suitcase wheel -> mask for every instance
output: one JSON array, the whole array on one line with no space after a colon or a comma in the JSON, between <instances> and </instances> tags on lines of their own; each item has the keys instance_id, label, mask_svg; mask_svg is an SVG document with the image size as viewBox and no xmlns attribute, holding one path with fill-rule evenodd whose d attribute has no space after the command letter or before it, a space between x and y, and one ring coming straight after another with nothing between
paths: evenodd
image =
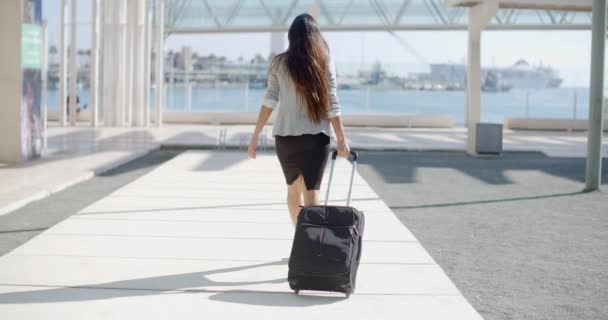
<instances>
[{"instance_id":1,"label":"suitcase wheel","mask_svg":"<svg viewBox=\"0 0 608 320\"><path fill-rule=\"evenodd\" d=\"M294 291L296 295L298 295L300 291L299 289L295 289Z\"/></svg>"},{"instance_id":2,"label":"suitcase wheel","mask_svg":"<svg viewBox=\"0 0 608 320\"><path fill-rule=\"evenodd\" d=\"M352 289L349 288L345 290L346 299L347 298L349 298L352 293Z\"/></svg>"}]
</instances>

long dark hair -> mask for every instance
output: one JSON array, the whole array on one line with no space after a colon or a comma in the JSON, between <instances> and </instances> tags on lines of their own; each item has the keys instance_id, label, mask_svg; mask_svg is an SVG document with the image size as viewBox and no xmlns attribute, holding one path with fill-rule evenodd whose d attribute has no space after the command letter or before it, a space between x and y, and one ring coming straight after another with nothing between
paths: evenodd
<instances>
[{"instance_id":1,"label":"long dark hair","mask_svg":"<svg viewBox=\"0 0 608 320\"><path fill-rule=\"evenodd\" d=\"M315 123L319 123L321 120L326 118L326 113L329 107L329 81L328 72L329 49L325 40L321 34L320 29L313 17L308 14L301 14L296 17L292 23L288 32L289 45L287 51L280 54L275 57L275 62L282 61L295 85L298 98L303 100L307 108L307 113L310 119Z\"/></svg>"}]
</instances>

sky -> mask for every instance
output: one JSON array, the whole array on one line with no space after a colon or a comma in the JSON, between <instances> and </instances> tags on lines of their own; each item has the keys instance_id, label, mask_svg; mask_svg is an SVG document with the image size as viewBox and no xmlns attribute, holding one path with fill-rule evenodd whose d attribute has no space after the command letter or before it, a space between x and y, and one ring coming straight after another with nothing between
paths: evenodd
<instances>
[{"instance_id":1,"label":"sky","mask_svg":"<svg viewBox=\"0 0 608 320\"><path fill-rule=\"evenodd\" d=\"M399 41L386 32L325 32L324 35L330 47L331 54L336 64L338 73L353 74L360 68L368 68L377 61L393 75L406 76L408 72L421 72L428 71L428 63L466 62L467 40L467 33L462 31L420 31L412 32L404 31L396 33L407 45L415 50L415 55L405 49ZM563 86L588 86L589 82L591 39L591 31L485 31L482 36L482 65L502 67L511 65L521 58L534 65L542 64L554 67L564 79ZM235 60L240 56L250 60L257 52L267 56L270 51L270 33L258 33L235 34L170 35L165 44L166 50L180 50L182 46L188 45L201 55L209 54L222 55ZM85 49L90 47L90 0L78 0L78 46ZM59 27L60 0L44 0L43 5L43 18L48 19L50 43L57 45L60 39Z\"/></svg>"}]
</instances>

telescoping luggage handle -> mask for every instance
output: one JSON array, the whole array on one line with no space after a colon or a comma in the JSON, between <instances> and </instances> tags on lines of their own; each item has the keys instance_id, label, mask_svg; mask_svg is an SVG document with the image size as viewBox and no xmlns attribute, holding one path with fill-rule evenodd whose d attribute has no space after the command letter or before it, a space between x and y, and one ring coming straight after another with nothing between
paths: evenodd
<instances>
[{"instance_id":1,"label":"telescoping luggage handle","mask_svg":"<svg viewBox=\"0 0 608 320\"><path fill-rule=\"evenodd\" d=\"M354 151L350 151L350 153L353 157L353 161L350 181L346 205L348 206L350 205L352 189L354 177L358 156L358 154ZM328 204L329 196L331 183L333 176L334 168L337 156L337 151L335 150L332 154L332 160L326 193L325 204L326 207Z\"/></svg>"}]
</instances>

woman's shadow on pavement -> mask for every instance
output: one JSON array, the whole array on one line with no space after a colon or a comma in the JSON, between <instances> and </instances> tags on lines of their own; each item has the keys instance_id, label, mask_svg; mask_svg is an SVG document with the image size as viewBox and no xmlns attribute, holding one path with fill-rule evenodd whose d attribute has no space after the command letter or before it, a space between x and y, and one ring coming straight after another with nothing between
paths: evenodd
<instances>
[{"instance_id":1,"label":"woman's shadow on pavement","mask_svg":"<svg viewBox=\"0 0 608 320\"><path fill-rule=\"evenodd\" d=\"M272 284L287 283L285 278L280 278L269 280L228 282L230 281L216 281L209 279L208 275L242 271L250 269L287 264L288 258L277 261L212 270L171 275L101 283L87 285L67 286L43 285L29 284L24 286L38 287L45 286L52 288L29 291L19 291L0 293L0 304L18 304L68 302L109 299L115 298L167 294L202 293L217 293L210 296L209 300L243 304L271 306L291 306L298 307L332 303L342 300L338 298L324 297L298 296L291 292L239 290L240 289L224 290L214 289L213 287L223 286L234 287L267 283ZM23 284L1 284L7 286L23 287Z\"/></svg>"}]
</instances>

